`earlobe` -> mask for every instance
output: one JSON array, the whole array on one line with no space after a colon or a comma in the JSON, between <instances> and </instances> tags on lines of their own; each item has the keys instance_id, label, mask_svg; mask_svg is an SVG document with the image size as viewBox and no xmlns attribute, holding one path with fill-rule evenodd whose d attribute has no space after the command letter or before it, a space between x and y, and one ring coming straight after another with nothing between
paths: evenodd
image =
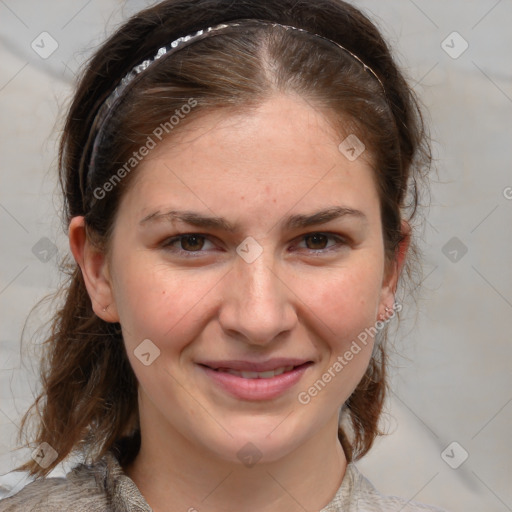
<instances>
[{"instance_id":1,"label":"earlobe","mask_svg":"<svg viewBox=\"0 0 512 512\"><path fill-rule=\"evenodd\" d=\"M95 314L107 322L118 322L119 320L115 305L107 258L105 254L91 243L87 236L85 222L83 215L72 218L69 227L69 242L71 251L75 260L80 267L87 291L91 301L93 310Z\"/></svg>"}]
</instances>

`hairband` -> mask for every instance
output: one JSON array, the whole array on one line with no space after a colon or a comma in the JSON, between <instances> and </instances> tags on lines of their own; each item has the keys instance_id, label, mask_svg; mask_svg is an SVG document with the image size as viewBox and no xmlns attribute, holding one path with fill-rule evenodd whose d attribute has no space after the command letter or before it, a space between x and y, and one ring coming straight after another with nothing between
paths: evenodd
<instances>
[{"instance_id":1,"label":"hairband","mask_svg":"<svg viewBox=\"0 0 512 512\"><path fill-rule=\"evenodd\" d=\"M155 55L132 68L130 72L125 75L117 86L108 96L99 109L93 122L85 148L79 170L79 178L83 196L85 199L85 192L90 184L99 147L105 127L115 111L115 107L119 104L127 88L137 77L165 55L169 55L182 48L192 43L214 35L225 33L227 29L249 25L264 25L283 28L309 34L334 44L348 54L378 81L385 95L385 87L377 74L356 55L338 43L326 37L303 29L288 25L284 25L274 22L256 19L242 19L232 22L222 23L205 29L199 30L192 34L177 38L169 44L158 49ZM92 145L88 166L85 166L85 161L87 150ZM83 175L87 167L87 181L85 184Z\"/></svg>"}]
</instances>

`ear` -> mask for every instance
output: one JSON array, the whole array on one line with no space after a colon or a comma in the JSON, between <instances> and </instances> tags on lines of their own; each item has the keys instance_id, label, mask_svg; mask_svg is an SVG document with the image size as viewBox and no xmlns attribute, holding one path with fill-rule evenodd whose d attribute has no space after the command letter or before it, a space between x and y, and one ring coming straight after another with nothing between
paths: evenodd
<instances>
[{"instance_id":1,"label":"ear","mask_svg":"<svg viewBox=\"0 0 512 512\"><path fill-rule=\"evenodd\" d=\"M93 310L97 316L108 322L118 322L119 318L114 300L113 290L108 265L108 260L105 254L92 244L87 237L85 222L83 215L72 218L69 228L69 240L70 248L76 262L80 266L87 291L92 303Z\"/></svg>"},{"instance_id":2,"label":"ear","mask_svg":"<svg viewBox=\"0 0 512 512\"><path fill-rule=\"evenodd\" d=\"M402 271L410 244L411 238L411 229L409 223L402 219L401 226L401 240L395 252L395 256L392 262L387 265L387 270L383 282L381 294L381 299L379 307L379 318L386 318L390 315L386 310L386 306L389 310L393 307L395 300L395 295L399 277Z\"/></svg>"}]
</instances>

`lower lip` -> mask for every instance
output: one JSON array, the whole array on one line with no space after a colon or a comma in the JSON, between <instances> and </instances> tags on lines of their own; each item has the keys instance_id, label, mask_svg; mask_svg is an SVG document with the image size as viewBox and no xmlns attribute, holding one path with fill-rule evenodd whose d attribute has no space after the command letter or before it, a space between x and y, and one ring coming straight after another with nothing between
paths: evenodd
<instances>
[{"instance_id":1,"label":"lower lip","mask_svg":"<svg viewBox=\"0 0 512 512\"><path fill-rule=\"evenodd\" d=\"M270 400L279 396L297 384L312 363L306 363L280 375L269 378L248 379L243 377L224 372L217 371L205 366L199 365L206 375L220 387L236 398L244 400Z\"/></svg>"}]
</instances>

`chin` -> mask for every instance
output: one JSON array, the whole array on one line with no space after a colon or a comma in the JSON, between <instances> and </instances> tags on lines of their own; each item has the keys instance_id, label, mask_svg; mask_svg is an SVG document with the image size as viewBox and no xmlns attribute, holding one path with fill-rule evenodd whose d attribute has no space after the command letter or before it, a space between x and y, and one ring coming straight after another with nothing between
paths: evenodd
<instances>
[{"instance_id":1,"label":"chin","mask_svg":"<svg viewBox=\"0 0 512 512\"><path fill-rule=\"evenodd\" d=\"M279 417L257 416L253 413L242 417L234 418L228 423L224 422L223 426L230 435L219 432L215 439L204 440L204 444L220 458L228 462L242 464L249 467L257 463L270 463L282 459L303 445L315 433L314 424L307 428L302 421L299 425L292 419L293 413L289 417L285 414Z\"/></svg>"}]
</instances>

